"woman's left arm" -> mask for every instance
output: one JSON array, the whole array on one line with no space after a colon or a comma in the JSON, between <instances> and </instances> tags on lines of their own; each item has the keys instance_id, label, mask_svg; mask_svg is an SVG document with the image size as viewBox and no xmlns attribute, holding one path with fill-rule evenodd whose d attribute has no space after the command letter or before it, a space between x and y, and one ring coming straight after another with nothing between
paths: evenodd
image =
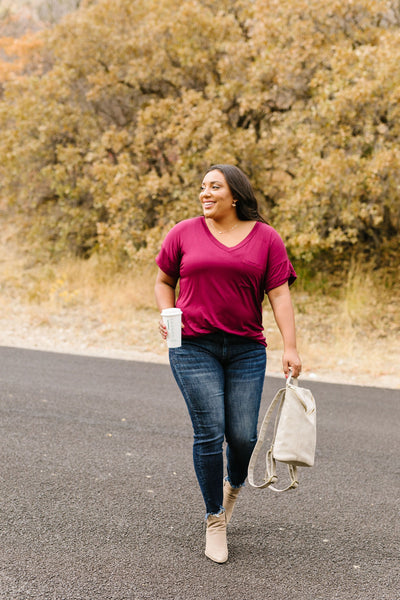
<instances>
[{"instance_id":1,"label":"woman's left arm","mask_svg":"<svg viewBox=\"0 0 400 600\"><path fill-rule=\"evenodd\" d=\"M267 295L277 324L282 336L284 348L283 358L282 356L283 369L286 376L289 376L289 367L292 368L292 374L296 379L301 371L301 360L297 351L296 340L295 318L288 282L269 291Z\"/></svg>"}]
</instances>

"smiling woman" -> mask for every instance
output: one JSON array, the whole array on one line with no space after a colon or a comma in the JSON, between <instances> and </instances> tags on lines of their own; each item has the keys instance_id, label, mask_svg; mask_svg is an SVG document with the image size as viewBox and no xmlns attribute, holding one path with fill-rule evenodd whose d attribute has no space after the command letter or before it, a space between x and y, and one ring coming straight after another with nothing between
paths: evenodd
<instances>
[{"instance_id":1,"label":"smiling woman","mask_svg":"<svg viewBox=\"0 0 400 600\"><path fill-rule=\"evenodd\" d=\"M225 238L226 245L236 245L244 237L249 233L254 223L245 221L241 221L238 217L236 209L237 201L233 197L230 189L222 172L213 168L204 178L201 188L200 198L203 208L203 213L206 218L206 223L213 235L231 234ZM249 222L252 226L249 228ZM237 231L233 232L234 228Z\"/></svg>"},{"instance_id":2,"label":"smiling woman","mask_svg":"<svg viewBox=\"0 0 400 600\"><path fill-rule=\"evenodd\" d=\"M233 197L230 189L223 174L217 170L212 170L205 176L201 187L200 200L203 206L204 215L208 218L216 222L231 221L235 221L237 225L239 221L235 208L237 204Z\"/></svg>"},{"instance_id":3,"label":"smiling woman","mask_svg":"<svg viewBox=\"0 0 400 600\"><path fill-rule=\"evenodd\" d=\"M200 198L203 208L203 213L206 219L206 223L213 235L218 236L226 234L223 243L229 247L235 246L249 234L257 221L265 222L258 212L257 202L252 189L248 184L247 177L238 169L230 165L214 165L209 169L204 178L201 187Z\"/></svg>"},{"instance_id":4,"label":"smiling woman","mask_svg":"<svg viewBox=\"0 0 400 600\"><path fill-rule=\"evenodd\" d=\"M227 186L232 200L233 207L236 207L236 212L238 219L245 221L250 220L266 222L259 212L257 201L252 187L246 175L241 170L236 167L231 165L218 164L210 167L206 173L202 185L202 191L206 186L207 179L215 176L217 185Z\"/></svg>"},{"instance_id":5,"label":"smiling woman","mask_svg":"<svg viewBox=\"0 0 400 600\"><path fill-rule=\"evenodd\" d=\"M283 369L286 374L292 369L295 378L300 373L301 363L296 347L295 323L289 288L296 277L280 235L261 218L250 182L241 170L232 165L214 165L207 170L201 185L200 198L203 216L180 222L169 232L156 259L159 269L155 287L157 303L160 310L176 306L182 310L183 331L181 347L169 349L169 359L174 376L187 405L194 431L194 466L205 504L207 525L205 554L213 561L223 563L228 559L226 526L230 519L237 496L246 479L249 460L257 438L257 422L265 374L266 356L262 319L262 303L267 293L284 342ZM223 444L225 438L227 442L227 478L223 481ZM165 340L168 331L160 320L160 333ZM180 291L176 301L175 292L178 279Z\"/></svg>"}]
</instances>

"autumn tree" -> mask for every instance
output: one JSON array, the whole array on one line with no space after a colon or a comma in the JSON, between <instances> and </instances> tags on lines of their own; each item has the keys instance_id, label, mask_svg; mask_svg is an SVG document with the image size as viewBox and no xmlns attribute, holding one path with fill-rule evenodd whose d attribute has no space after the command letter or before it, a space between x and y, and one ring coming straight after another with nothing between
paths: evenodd
<instances>
[{"instance_id":1,"label":"autumn tree","mask_svg":"<svg viewBox=\"0 0 400 600\"><path fill-rule=\"evenodd\" d=\"M168 0L102 0L86 3L40 36L42 47L24 53L24 69L3 76L4 93L0 104L1 196L25 215L28 233L55 253L71 252L85 256L99 250L114 254L118 261L153 258L165 229L177 221L199 213L197 188L204 169L214 162L230 162L242 167L254 184L263 212L285 237L293 255L309 261L322 256L343 260L353 253L372 254L382 261L398 256L399 208L398 175L398 97L400 90L398 35L399 20L394 3L377 0L359 0L355 2L305 0L295 3L288 0L221 1L188 0L178 3Z\"/></svg>"}]
</instances>

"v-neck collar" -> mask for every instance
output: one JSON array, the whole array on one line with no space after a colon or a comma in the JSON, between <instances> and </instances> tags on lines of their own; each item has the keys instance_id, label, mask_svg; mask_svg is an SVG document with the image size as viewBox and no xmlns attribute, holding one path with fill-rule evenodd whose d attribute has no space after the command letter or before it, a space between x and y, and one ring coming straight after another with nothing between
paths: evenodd
<instances>
[{"instance_id":1,"label":"v-neck collar","mask_svg":"<svg viewBox=\"0 0 400 600\"><path fill-rule=\"evenodd\" d=\"M256 222L250 231L245 237L245 238L233 246L228 246L219 241L211 232L208 227L204 216L201 216L202 223L207 235L215 244L217 246L223 249L228 252L234 251L240 248L248 242L254 235L259 225L259 222Z\"/></svg>"}]
</instances>

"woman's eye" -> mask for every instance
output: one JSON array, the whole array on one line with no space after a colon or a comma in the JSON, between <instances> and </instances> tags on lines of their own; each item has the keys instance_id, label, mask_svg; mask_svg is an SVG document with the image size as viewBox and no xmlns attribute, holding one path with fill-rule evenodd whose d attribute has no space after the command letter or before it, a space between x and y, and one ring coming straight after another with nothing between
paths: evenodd
<instances>
[{"instance_id":1,"label":"woman's eye","mask_svg":"<svg viewBox=\"0 0 400 600\"><path fill-rule=\"evenodd\" d=\"M221 186L217 184L213 184L211 187L211 189L215 189L216 190L220 189ZM201 185L200 192L202 192L206 191L206 186L202 186Z\"/></svg>"}]
</instances>

